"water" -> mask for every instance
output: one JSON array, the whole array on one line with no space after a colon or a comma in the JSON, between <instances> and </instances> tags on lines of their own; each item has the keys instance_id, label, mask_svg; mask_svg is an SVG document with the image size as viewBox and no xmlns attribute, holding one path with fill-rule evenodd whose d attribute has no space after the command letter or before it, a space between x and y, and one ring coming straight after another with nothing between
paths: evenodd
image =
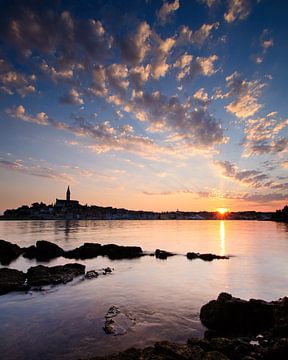
<instances>
[{"instance_id":1,"label":"water","mask_svg":"<svg viewBox=\"0 0 288 360\"><path fill-rule=\"evenodd\" d=\"M139 245L144 250L153 251L157 248L175 252L180 255L162 261L149 256L133 260L123 260L111 261L104 256L86 261L78 261L86 265L87 270L109 266L115 269L113 275L85 281L76 280L69 284L57 286L46 292L13 293L0 296L0 353L2 358L15 360L34 359L76 359L108 354L133 346L140 347L148 346L159 340L167 340L183 342L190 336L202 336L204 330L199 320L199 312L202 305L215 297L222 291L230 292L235 296L248 299L252 297L272 300L287 295L288 273L288 226L280 223L248 221L8 221L1 221L0 226L0 238L25 246L31 245L41 239L51 241L68 250L87 242L97 242L102 244L113 243L121 245ZM106 335L102 329L107 311L111 305L116 305L133 314L137 322L125 335L119 336ZM229 260L217 260L210 263L199 260L190 261L184 256L188 251L205 252L232 256ZM21 257L8 266L25 271L37 263ZM50 262L49 265L64 264L70 260L60 258Z\"/></svg>"}]
</instances>

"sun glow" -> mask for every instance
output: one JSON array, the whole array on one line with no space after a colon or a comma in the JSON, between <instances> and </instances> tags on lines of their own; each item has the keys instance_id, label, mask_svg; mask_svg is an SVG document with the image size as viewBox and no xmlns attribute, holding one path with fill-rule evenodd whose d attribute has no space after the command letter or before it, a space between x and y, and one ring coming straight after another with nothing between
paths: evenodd
<instances>
[{"instance_id":1,"label":"sun glow","mask_svg":"<svg viewBox=\"0 0 288 360\"><path fill-rule=\"evenodd\" d=\"M222 215L223 215L229 212L229 209L227 208L217 208L217 212Z\"/></svg>"}]
</instances>

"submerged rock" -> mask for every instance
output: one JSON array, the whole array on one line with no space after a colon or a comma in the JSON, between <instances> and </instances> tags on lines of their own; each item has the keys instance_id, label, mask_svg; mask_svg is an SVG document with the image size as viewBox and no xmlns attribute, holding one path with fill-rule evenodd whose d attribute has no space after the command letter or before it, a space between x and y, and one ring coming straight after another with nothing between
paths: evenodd
<instances>
[{"instance_id":1,"label":"submerged rock","mask_svg":"<svg viewBox=\"0 0 288 360\"><path fill-rule=\"evenodd\" d=\"M41 240L36 242L36 246L34 246L34 245L24 249L24 252L23 256L27 258L31 259L35 258L40 261L47 261L54 258L64 255L64 250L57 245L53 243L43 240Z\"/></svg>"},{"instance_id":2,"label":"submerged rock","mask_svg":"<svg viewBox=\"0 0 288 360\"><path fill-rule=\"evenodd\" d=\"M253 333L271 329L274 325L274 317L275 305L272 303L266 302L262 300L257 300L251 299L248 301L232 297L232 295L225 293L221 293L216 300L212 300L201 308L200 315L201 322L208 328L219 332L241 334Z\"/></svg>"},{"instance_id":3,"label":"submerged rock","mask_svg":"<svg viewBox=\"0 0 288 360\"><path fill-rule=\"evenodd\" d=\"M91 270L86 272L85 277L87 279L91 279L96 278L100 275L104 275L111 274L114 269L109 268L111 267L107 267L97 270Z\"/></svg>"},{"instance_id":4,"label":"submerged rock","mask_svg":"<svg viewBox=\"0 0 288 360\"><path fill-rule=\"evenodd\" d=\"M1 270L0 268L0 294L4 294L13 291L25 290L29 287L25 284L26 276L22 271L18 271L18 270L6 268L2 268Z\"/></svg>"},{"instance_id":5,"label":"submerged rock","mask_svg":"<svg viewBox=\"0 0 288 360\"><path fill-rule=\"evenodd\" d=\"M21 248L17 245L4 240L0 240L0 263L3 265L9 265L11 261L12 261L18 258L18 257L22 252Z\"/></svg>"},{"instance_id":6,"label":"submerged rock","mask_svg":"<svg viewBox=\"0 0 288 360\"><path fill-rule=\"evenodd\" d=\"M74 263L76 264L68 264L61 266L48 267L41 265L34 267L29 268L27 275L28 285L33 286L54 285L63 283L64 284L72 280L76 277L85 274L85 266L80 264Z\"/></svg>"},{"instance_id":7,"label":"submerged rock","mask_svg":"<svg viewBox=\"0 0 288 360\"><path fill-rule=\"evenodd\" d=\"M196 259L200 259L206 261L212 261L216 259L218 260L221 259L229 259L229 257L225 256L221 256L209 253L205 253L203 254L192 252L188 252L186 255L187 258L191 260Z\"/></svg>"},{"instance_id":8,"label":"submerged rock","mask_svg":"<svg viewBox=\"0 0 288 360\"><path fill-rule=\"evenodd\" d=\"M110 307L106 315L105 316L105 323L104 328L103 328L106 334L118 335L122 335L126 333L130 327L134 325L135 323L135 318L133 318L131 314L122 312L117 306L113 306L111 307Z\"/></svg>"},{"instance_id":9,"label":"submerged rock","mask_svg":"<svg viewBox=\"0 0 288 360\"><path fill-rule=\"evenodd\" d=\"M175 254L164 250L156 249L155 253L155 257L159 259L167 259L167 257L170 257L175 255Z\"/></svg>"}]
</instances>

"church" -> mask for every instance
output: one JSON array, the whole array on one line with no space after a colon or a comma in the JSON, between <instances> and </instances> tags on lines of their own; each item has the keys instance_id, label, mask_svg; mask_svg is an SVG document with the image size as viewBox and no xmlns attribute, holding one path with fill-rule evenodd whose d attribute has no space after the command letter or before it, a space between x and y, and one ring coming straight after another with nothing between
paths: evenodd
<instances>
[{"instance_id":1,"label":"church","mask_svg":"<svg viewBox=\"0 0 288 360\"><path fill-rule=\"evenodd\" d=\"M55 207L59 209L70 208L74 208L78 206L79 205L79 201L75 200L71 200L71 195L69 185L66 192L66 199L56 199Z\"/></svg>"}]
</instances>

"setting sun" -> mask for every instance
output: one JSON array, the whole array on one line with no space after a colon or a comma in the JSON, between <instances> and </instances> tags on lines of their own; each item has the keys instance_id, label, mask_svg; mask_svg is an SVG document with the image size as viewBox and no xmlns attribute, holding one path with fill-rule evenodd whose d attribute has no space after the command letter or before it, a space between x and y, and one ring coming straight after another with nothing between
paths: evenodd
<instances>
[{"instance_id":1,"label":"setting sun","mask_svg":"<svg viewBox=\"0 0 288 360\"><path fill-rule=\"evenodd\" d=\"M217 212L221 214L222 215L227 214L225 213L229 212L229 209L227 208L217 208Z\"/></svg>"}]
</instances>

